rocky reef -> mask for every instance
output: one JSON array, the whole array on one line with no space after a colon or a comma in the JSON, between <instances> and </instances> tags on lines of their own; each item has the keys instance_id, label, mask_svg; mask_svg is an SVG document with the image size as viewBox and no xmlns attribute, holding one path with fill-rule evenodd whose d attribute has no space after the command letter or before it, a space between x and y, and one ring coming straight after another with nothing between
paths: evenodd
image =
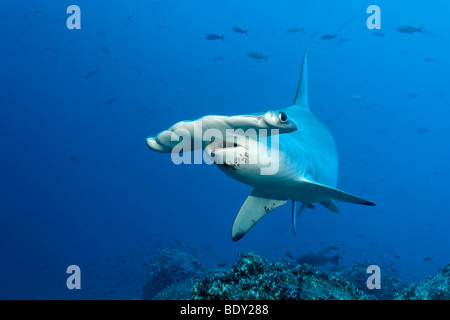
<instances>
[{"instance_id":1,"label":"rocky reef","mask_svg":"<svg viewBox=\"0 0 450 320\"><path fill-rule=\"evenodd\" d=\"M357 263L352 266L339 266L330 271L319 272L317 268L307 264L298 264L292 259L285 259L273 262L253 253L240 254L239 259L236 264L225 270L210 270L203 265L194 257L189 254L173 249L162 249L152 260L149 264L145 283L143 289L142 299L171 300L260 300L390 300L394 299L403 300L450 300L450 264L445 267L441 273L427 278L424 282L407 286L397 276L393 270L386 272L387 268L383 269L381 290L368 290L366 283L368 275L366 269L370 262Z\"/></svg>"},{"instance_id":2,"label":"rocky reef","mask_svg":"<svg viewBox=\"0 0 450 320\"><path fill-rule=\"evenodd\" d=\"M161 249L157 255L150 262L147 268L146 282L143 287L142 299L146 300L155 299L161 300L184 299L190 299L193 282L194 278L202 277L207 275L208 269L204 266L194 257L184 252L173 249Z\"/></svg>"},{"instance_id":3,"label":"rocky reef","mask_svg":"<svg viewBox=\"0 0 450 320\"><path fill-rule=\"evenodd\" d=\"M215 299L232 300L257 299L270 300L278 299L285 300L324 300L335 299L356 300L367 299L366 295L347 281L328 274L318 272L316 268L306 264L298 265L289 260L271 262L253 253L240 254L240 260L227 271L210 277L196 280L192 289L192 299Z\"/></svg>"},{"instance_id":4,"label":"rocky reef","mask_svg":"<svg viewBox=\"0 0 450 320\"><path fill-rule=\"evenodd\" d=\"M400 279L398 273L387 266L381 266L382 272L382 290L372 289L368 289L366 281L369 275L367 273L367 266L372 265L376 265L376 263L372 261L365 261L349 266L340 266L333 273L337 278L341 278L346 280L353 284L360 290L366 294L369 300L393 300L395 293L399 292L407 286Z\"/></svg>"},{"instance_id":5,"label":"rocky reef","mask_svg":"<svg viewBox=\"0 0 450 320\"><path fill-rule=\"evenodd\" d=\"M450 264L447 264L444 268L439 274L430 276L424 281L418 284L412 284L395 295L394 299L399 300L450 300Z\"/></svg>"}]
</instances>

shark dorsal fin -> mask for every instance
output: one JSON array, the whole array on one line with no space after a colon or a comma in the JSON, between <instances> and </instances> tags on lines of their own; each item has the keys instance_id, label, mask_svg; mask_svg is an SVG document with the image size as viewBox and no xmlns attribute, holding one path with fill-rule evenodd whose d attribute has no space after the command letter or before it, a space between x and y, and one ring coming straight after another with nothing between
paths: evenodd
<instances>
[{"instance_id":1,"label":"shark dorsal fin","mask_svg":"<svg viewBox=\"0 0 450 320\"><path fill-rule=\"evenodd\" d=\"M305 51L303 59L300 77L296 95L294 101L294 105L303 106L308 107L307 86L308 88L307 81L307 51Z\"/></svg>"}]
</instances>

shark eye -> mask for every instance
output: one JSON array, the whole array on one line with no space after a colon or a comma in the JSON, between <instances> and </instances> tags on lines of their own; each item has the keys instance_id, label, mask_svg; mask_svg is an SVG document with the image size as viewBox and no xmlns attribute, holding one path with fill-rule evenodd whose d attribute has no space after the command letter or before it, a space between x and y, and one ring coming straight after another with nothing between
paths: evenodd
<instances>
[{"instance_id":1,"label":"shark eye","mask_svg":"<svg viewBox=\"0 0 450 320\"><path fill-rule=\"evenodd\" d=\"M281 122L284 123L288 120L287 115L283 112L279 112L278 116Z\"/></svg>"}]
</instances>

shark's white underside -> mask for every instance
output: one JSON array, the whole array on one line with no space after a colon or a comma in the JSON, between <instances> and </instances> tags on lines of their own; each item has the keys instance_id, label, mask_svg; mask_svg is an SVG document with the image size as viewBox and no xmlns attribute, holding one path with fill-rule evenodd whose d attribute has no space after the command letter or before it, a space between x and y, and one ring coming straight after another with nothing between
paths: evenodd
<instances>
[{"instance_id":1,"label":"shark's white underside","mask_svg":"<svg viewBox=\"0 0 450 320\"><path fill-rule=\"evenodd\" d=\"M298 89L293 105L283 109L254 115L222 116L206 116L193 121L182 121L153 137L146 139L150 149L160 152L171 152L178 142L173 136L175 132L184 132L192 137L192 150L203 148L212 159L226 159L225 162L215 162L221 170L232 178L254 187L254 189L242 206L234 222L232 229L232 239L236 241L246 234L261 218L276 208L283 205L289 200L293 200L292 213L293 230L295 234L295 219L309 204L318 203L335 212L339 212L334 200L366 205L375 205L369 201L336 189L338 177L338 157L334 140L328 129L310 112L307 96L307 56L305 52ZM269 138L263 139L259 137L247 138L246 142L225 146L226 141L217 141L205 140L203 134L209 129L214 129L226 137L226 129L255 129L256 133L265 128L270 136L271 129L278 129L278 148L274 147ZM261 174L261 169L274 166L278 169L273 175ZM238 161L252 156L262 160L255 163ZM268 156L261 153L262 147L269 149ZM297 211L296 202L303 202L302 206ZM200 126L202 132L194 132ZM234 138L233 141L243 141Z\"/></svg>"}]
</instances>

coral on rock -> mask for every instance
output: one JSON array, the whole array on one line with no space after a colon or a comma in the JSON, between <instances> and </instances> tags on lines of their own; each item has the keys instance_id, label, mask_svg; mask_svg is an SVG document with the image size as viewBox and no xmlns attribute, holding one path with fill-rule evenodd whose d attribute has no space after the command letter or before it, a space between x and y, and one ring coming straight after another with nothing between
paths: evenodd
<instances>
[{"instance_id":1,"label":"coral on rock","mask_svg":"<svg viewBox=\"0 0 450 320\"><path fill-rule=\"evenodd\" d=\"M186 288L186 286L179 286L179 283L186 281L188 288L192 286L192 279L196 277L205 276L208 269L200 263L196 258L186 253L173 249L162 249L151 261L147 269L146 281L143 287L143 291L142 298L147 300L150 299L189 299L189 290L180 290L180 288ZM165 288L168 291L162 292ZM173 286L176 286L174 290Z\"/></svg>"},{"instance_id":2,"label":"coral on rock","mask_svg":"<svg viewBox=\"0 0 450 320\"><path fill-rule=\"evenodd\" d=\"M240 254L240 260L227 271L208 277L195 280L192 290L192 299L214 299L237 300L249 299L286 300L290 299L301 300L337 299L356 300L367 299L366 295L349 282L325 273L319 273L316 268L306 264L298 265L291 260L287 260L272 262L253 253Z\"/></svg>"},{"instance_id":3,"label":"coral on rock","mask_svg":"<svg viewBox=\"0 0 450 320\"><path fill-rule=\"evenodd\" d=\"M412 284L408 287L404 289L399 293L395 295L395 300L450 300L450 264L448 264L439 274L430 276L424 281L418 284Z\"/></svg>"}]
</instances>

